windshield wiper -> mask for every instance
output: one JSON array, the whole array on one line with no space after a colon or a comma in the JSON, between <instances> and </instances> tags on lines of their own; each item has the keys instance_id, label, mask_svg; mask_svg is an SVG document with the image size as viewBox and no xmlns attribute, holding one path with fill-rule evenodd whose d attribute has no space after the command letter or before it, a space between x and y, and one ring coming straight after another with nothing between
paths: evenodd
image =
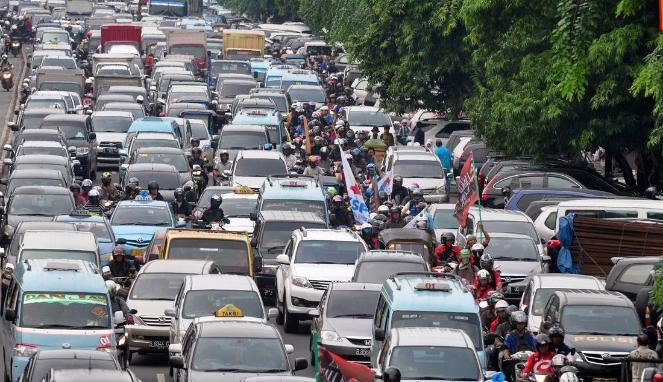
<instances>
[{"instance_id":1,"label":"windshield wiper","mask_svg":"<svg viewBox=\"0 0 663 382\"><path fill-rule=\"evenodd\" d=\"M265 369L255 370L251 370L251 372L262 373L270 373L281 372L285 372L288 370L275 368L276 369Z\"/></svg>"},{"instance_id":2,"label":"windshield wiper","mask_svg":"<svg viewBox=\"0 0 663 382\"><path fill-rule=\"evenodd\" d=\"M367 313L357 313L355 314L347 314L337 315L332 318L336 318L347 317L364 318L371 318L375 315Z\"/></svg>"},{"instance_id":3,"label":"windshield wiper","mask_svg":"<svg viewBox=\"0 0 663 382\"><path fill-rule=\"evenodd\" d=\"M215 369L209 369L203 370L206 372L255 372L252 370L243 369L235 368L219 368Z\"/></svg>"},{"instance_id":4,"label":"windshield wiper","mask_svg":"<svg viewBox=\"0 0 663 382\"><path fill-rule=\"evenodd\" d=\"M144 298L144 300L161 301L172 301L175 299L173 298L168 298L161 297L157 298Z\"/></svg>"},{"instance_id":5,"label":"windshield wiper","mask_svg":"<svg viewBox=\"0 0 663 382\"><path fill-rule=\"evenodd\" d=\"M285 247L286 246L281 245L278 246L266 247L267 254L268 253L282 252Z\"/></svg>"},{"instance_id":6,"label":"windshield wiper","mask_svg":"<svg viewBox=\"0 0 663 382\"><path fill-rule=\"evenodd\" d=\"M59 324L45 324L43 325L35 326L32 328L40 329L59 328L78 328L76 327L71 325Z\"/></svg>"},{"instance_id":7,"label":"windshield wiper","mask_svg":"<svg viewBox=\"0 0 663 382\"><path fill-rule=\"evenodd\" d=\"M87 325L83 326L73 327L71 328L80 329L106 329L110 328L108 326L100 325Z\"/></svg>"},{"instance_id":8,"label":"windshield wiper","mask_svg":"<svg viewBox=\"0 0 663 382\"><path fill-rule=\"evenodd\" d=\"M527 258L516 257L510 256L494 256L494 259L500 261L504 260L511 261L511 260L518 261L536 261L535 259Z\"/></svg>"}]
</instances>

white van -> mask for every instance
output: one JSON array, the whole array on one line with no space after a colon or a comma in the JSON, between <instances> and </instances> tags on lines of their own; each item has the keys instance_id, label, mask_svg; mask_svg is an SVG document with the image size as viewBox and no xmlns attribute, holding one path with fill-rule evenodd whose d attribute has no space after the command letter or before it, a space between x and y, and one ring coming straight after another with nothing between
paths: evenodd
<instances>
[{"instance_id":1,"label":"white van","mask_svg":"<svg viewBox=\"0 0 663 382\"><path fill-rule=\"evenodd\" d=\"M625 198L623 199L583 199L564 201L559 204L557 210L556 224L554 232L558 232L560 218L574 212L578 216L611 219L646 219L663 221L663 203L660 201L644 199Z\"/></svg>"},{"instance_id":2,"label":"white van","mask_svg":"<svg viewBox=\"0 0 663 382\"><path fill-rule=\"evenodd\" d=\"M17 264L28 259L53 259L82 260L90 262L100 269L100 259L98 251L98 245L94 234L90 232L74 231L45 231L29 230L24 233L22 242L20 245L17 260Z\"/></svg>"}]
</instances>

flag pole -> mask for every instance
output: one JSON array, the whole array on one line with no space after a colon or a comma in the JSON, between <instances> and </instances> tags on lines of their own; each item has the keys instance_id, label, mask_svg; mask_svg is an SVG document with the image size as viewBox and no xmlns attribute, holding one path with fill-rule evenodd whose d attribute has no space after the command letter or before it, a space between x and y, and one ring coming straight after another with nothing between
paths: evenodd
<instances>
[{"instance_id":1,"label":"flag pole","mask_svg":"<svg viewBox=\"0 0 663 382\"><path fill-rule=\"evenodd\" d=\"M476 169L472 152L471 159L471 164L473 171L473 177L475 188L477 195L477 199L479 210L479 223L483 228L482 221L482 208L481 195L479 194L478 177L477 169ZM483 229L482 229L479 234L479 238L478 242L481 243L483 242Z\"/></svg>"}]
</instances>

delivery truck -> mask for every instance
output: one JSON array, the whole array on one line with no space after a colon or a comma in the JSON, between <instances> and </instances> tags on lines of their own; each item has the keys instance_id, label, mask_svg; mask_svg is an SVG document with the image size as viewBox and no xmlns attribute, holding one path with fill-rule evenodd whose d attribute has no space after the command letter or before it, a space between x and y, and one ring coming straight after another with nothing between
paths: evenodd
<instances>
[{"instance_id":1,"label":"delivery truck","mask_svg":"<svg viewBox=\"0 0 663 382\"><path fill-rule=\"evenodd\" d=\"M237 60L249 60L252 58L262 58L264 54L265 38L264 32L260 31L225 29L223 32L223 55L226 60L232 59Z\"/></svg>"},{"instance_id":2,"label":"delivery truck","mask_svg":"<svg viewBox=\"0 0 663 382\"><path fill-rule=\"evenodd\" d=\"M167 44L167 50L168 54L179 55L189 55L194 57L196 68L199 72L207 70L207 35L205 31L195 30L166 30Z\"/></svg>"},{"instance_id":3,"label":"delivery truck","mask_svg":"<svg viewBox=\"0 0 663 382\"><path fill-rule=\"evenodd\" d=\"M73 92L82 96L84 89L85 78L83 69L61 69L41 68L36 70L35 81L35 90L40 91L64 91Z\"/></svg>"},{"instance_id":4,"label":"delivery truck","mask_svg":"<svg viewBox=\"0 0 663 382\"><path fill-rule=\"evenodd\" d=\"M135 46L138 52L140 52L142 47L142 28L140 25L122 24L109 24L101 26L101 43L102 53L106 53L111 45L130 45Z\"/></svg>"}]
</instances>

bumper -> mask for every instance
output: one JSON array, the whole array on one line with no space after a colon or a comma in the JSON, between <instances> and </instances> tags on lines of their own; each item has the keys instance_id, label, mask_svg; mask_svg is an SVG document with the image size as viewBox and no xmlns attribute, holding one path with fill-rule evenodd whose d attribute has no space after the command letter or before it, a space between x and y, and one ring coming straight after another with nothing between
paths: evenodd
<instances>
[{"instance_id":1,"label":"bumper","mask_svg":"<svg viewBox=\"0 0 663 382\"><path fill-rule=\"evenodd\" d=\"M324 342L318 342L319 345L341 357L346 360L364 364L366 365L370 365L370 353L371 349L370 346L356 346L348 342L348 340L344 339L345 344L341 344L323 341Z\"/></svg>"},{"instance_id":2,"label":"bumper","mask_svg":"<svg viewBox=\"0 0 663 382\"><path fill-rule=\"evenodd\" d=\"M15 357L12 359L11 370L11 380L14 381L18 381L24 370L30 358L26 357Z\"/></svg>"},{"instance_id":3,"label":"bumper","mask_svg":"<svg viewBox=\"0 0 663 382\"><path fill-rule=\"evenodd\" d=\"M276 282L275 275L273 274L259 273L261 274L256 275L256 283L259 289L262 296L265 297L269 297L273 298L276 294Z\"/></svg>"},{"instance_id":4,"label":"bumper","mask_svg":"<svg viewBox=\"0 0 663 382\"><path fill-rule=\"evenodd\" d=\"M99 164L117 166L119 166L120 162L120 158L119 149L115 147L98 147L97 160Z\"/></svg>"},{"instance_id":5,"label":"bumper","mask_svg":"<svg viewBox=\"0 0 663 382\"><path fill-rule=\"evenodd\" d=\"M291 284L289 297L286 302L288 311L289 313L308 317L309 310L317 307L325 290L320 290L312 288L305 288L292 285Z\"/></svg>"},{"instance_id":6,"label":"bumper","mask_svg":"<svg viewBox=\"0 0 663 382\"><path fill-rule=\"evenodd\" d=\"M130 325L125 326L127 337L127 343L130 351L167 352L169 343L169 326Z\"/></svg>"},{"instance_id":7,"label":"bumper","mask_svg":"<svg viewBox=\"0 0 663 382\"><path fill-rule=\"evenodd\" d=\"M597 379L613 379L618 382L620 378L621 369L621 365L609 365L597 364L585 362L579 362L575 365L580 373L579 377L582 377L584 382L593 382Z\"/></svg>"}]
</instances>

